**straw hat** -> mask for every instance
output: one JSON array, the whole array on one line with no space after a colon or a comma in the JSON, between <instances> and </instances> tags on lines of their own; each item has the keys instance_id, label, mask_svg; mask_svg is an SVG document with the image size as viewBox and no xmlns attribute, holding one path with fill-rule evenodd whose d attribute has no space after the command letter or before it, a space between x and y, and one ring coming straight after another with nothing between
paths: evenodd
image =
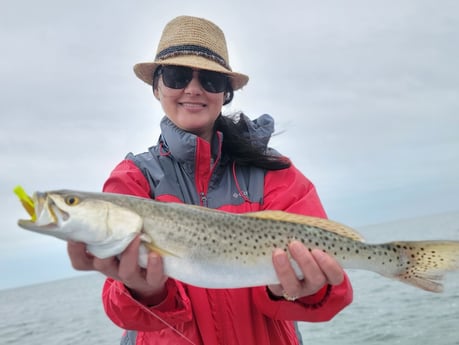
<instances>
[{"instance_id":1,"label":"straw hat","mask_svg":"<svg viewBox=\"0 0 459 345\"><path fill-rule=\"evenodd\" d=\"M231 83L234 90L242 88L248 81L248 76L239 73L233 72L229 64L228 53L224 34L221 29L210 21L200 18L188 16L179 16L168 23L163 30L154 61L139 63L134 66L134 72L140 79L152 86L153 73L159 65L179 65L215 71L224 73L230 76Z\"/></svg>"}]
</instances>

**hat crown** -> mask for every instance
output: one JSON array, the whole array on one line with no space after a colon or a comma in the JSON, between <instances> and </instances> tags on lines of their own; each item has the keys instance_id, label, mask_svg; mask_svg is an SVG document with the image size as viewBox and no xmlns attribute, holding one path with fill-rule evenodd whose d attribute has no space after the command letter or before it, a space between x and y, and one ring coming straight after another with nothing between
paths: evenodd
<instances>
[{"instance_id":1,"label":"hat crown","mask_svg":"<svg viewBox=\"0 0 459 345\"><path fill-rule=\"evenodd\" d=\"M179 16L168 23L164 28L157 50L156 60L166 59L172 55L181 55L196 54L216 61L223 66L230 70L228 53L225 36L222 30L215 24L205 19L196 17L186 16Z\"/></svg>"},{"instance_id":2,"label":"hat crown","mask_svg":"<svg viewBox=\"0 0 459 345\"><path fill-rule=\"evenodd\" d=\"M198 69L208 70L223 73L229 76L233 90L238 90L247 84L249 77L244 74L235 72L230 68L226 40L223 31L215 24L205 19L196 17L186 16L179 16L167 23L163 30L157 49L156 55L153 62L142 62L134 65L134 71L137 76L149 85L153 85L153 76L156 69L161 65L171 65L186 66Z\"/></svg>"}]
</instances>

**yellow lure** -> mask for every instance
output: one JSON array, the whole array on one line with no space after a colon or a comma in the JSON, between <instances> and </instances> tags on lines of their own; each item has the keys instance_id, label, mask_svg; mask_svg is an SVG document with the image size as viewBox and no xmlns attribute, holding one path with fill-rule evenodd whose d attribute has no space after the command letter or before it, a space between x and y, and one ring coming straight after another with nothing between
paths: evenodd
<instances>
[{"instance_id":1,"label":"yellow lure","mask_svg":"<svg viewBox=\"0 0 459 345\"><path fill-rule=\"evenodd\" d=\"M21 186L17 186L14 188L14 192L18 197L25 209L31 217L32 221L36 221L36 216L34 202L32 198L28 195L27 194Z\"/></svg>"}]
</instances>

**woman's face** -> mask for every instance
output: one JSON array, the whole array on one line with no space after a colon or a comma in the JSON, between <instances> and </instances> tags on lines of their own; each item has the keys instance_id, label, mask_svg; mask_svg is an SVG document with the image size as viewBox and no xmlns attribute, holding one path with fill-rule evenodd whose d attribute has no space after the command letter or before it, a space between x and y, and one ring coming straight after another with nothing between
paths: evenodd
<instances>
[{"instance_id":1,"label":"woman's face","mask_svg":"<svg viewBox=\"0 0 459 345\"><path fill-rule=\"evenodd\" d=\"M224 92L216 93L207 92L202 86L198 78L198 71L194 70L192 81L182 89L177 89L166 87L160 75L157 86L154 92L155 97L159 100L166 115L176 126L188 132L190 132L210 142L213 134L214 123L219 115L224 102Z\"/></svg>"}]
</instances>

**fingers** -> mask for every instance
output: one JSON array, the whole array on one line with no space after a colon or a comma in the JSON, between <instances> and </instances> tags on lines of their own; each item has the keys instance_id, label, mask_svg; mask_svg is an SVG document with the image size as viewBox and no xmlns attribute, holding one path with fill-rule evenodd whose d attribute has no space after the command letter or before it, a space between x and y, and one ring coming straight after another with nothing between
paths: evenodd
<instances>
[{"instance_id":1,"label":"fingers","mask_svg":"<svg viewBox=\"0 0 459 345\"><path fill-rule=\"evenodd\" d=\"M140 243L141 243L140 237L136 237L120 256L118 268L118 276L127 286L134 287L137 285L144 286L145 284L155 288L163 284L165 280L162 261L161 257L157 254L152 252L148 254L147 267L144 269L138 265Z\"/></svg>"},{"instance_id":2,"label":"fingers","mask_svg":"<svg viewBox=\"0 0 459 345\"><path fill-rule=\"evenodd\" d=\"M344 272L341 266L337 262L334 258L320 250L313 250L311 253L315 260L318 264L321 270L326 277L329 284L332 285L338 285L342 283L344 279Z\"/></svg>"},{"instance_id":3,"label":"fingers","mask_svg":"<svg viewBox=\"0 0 459 345\"><path fill-rule=\"evenodd\" d=\"M328 282L326 276L310 251L300 242L294 241L289 246L289 250L292 257L298 265L304 277L302 281L304 286L305 284L308 288L307 290L312 294L316 292L324 286Z\"/></svg>"},{"instance_id":4,"label":"fingers","mask_svg":"<svg viewBox=\"0 0 459 345\"><path fill-rule=\"evenodd\" d=\"M303 286L302 287L303 282L298 279L296 274L291 264L287 253L280 249L276 249L273 253L273 263L275 271L280 282L280 285L270 286L271 291L278 296L282 296L285 291L292 296L298 296L302 292Z\"/></svg>"},{"instance_id":5,"label":"fingers","mask_svg":"<svg viewBox=\"0 0 459 345\"><path fill-rule=\"evenodd\" d=\"M119 260L115 257L111 257L104 259L100 259L95 257L93 261L94 270L98 271L108 277L110 277L117 280L120 280L119 273L118 275L119 265Z\"/></svg>"},{"instance_id":6,"label":"fingers","mask_svg":"<svg viewBox=\"0 0 459 345\"><path fill-rule=\"evenodd\" d=\"M163 263L161 256L155 253L150 253L148 259L146 271L146 279L147 283L151 286L156 286L160 287L164 285L168 277L164 274L164 270Z\"/></svg>"},{"instance_id":7,"label":"fingers","mask_svg":"<svg viewBox=\"0 0 459 345\"><path fill-rule=\"evenodd\" d=\"M155 305L161 302L165 298L166 292L165 285L167 278L164 273L162 258L157 254L152 252L148 254L147 266L145 269L138 266L139 252L139 248L141 244L140 236L137 236L125 250L120 257L118 269L118 274L119 278L129 289L134 297L143 303L150 305Z\"/></svg>"},{"instance_id":8,"label":"fingers","mask_svg":"<svg viewBox=\"0 0 459 345\"><path fill-rule=\"evenodd\" d=\"M77 270L94 270L93 262L94 256L88 253L86 249L86 244L78 242L73 242L69 241L67 245L67 251L73 268Z\"/></svg>"},{"instance_id":9,"label":"fingers","mask_svg":"<svg viewBox=\"0 0 459 345\"><path fill-rule=\"evenodd\" d=\"M68 254L71 261L72 267L78 270L93 270L98 271L109 277L122 281L125 285L134 287L137 286L145 287L146 284L156 288L164 283L168 279L164 275L162 260L158 254L153 253L149 253L148 262L146 269L142 269L138 264L140 240L138 235L129 245L119 257L111 257L104 259L98 258L87 252L85 243L69 241L67 247Z\"/></svg>"},{"instance_id":10,"label":"fingers","mask_svg":"<svg viewBox=\"0 0 459 345\"><path fill-rule=\"evenodd\" d=\"M141 268L138 263L139 259L139 248L142 243L138 235L121 254L119 257L110 257L105 259L101 259L94 256L87 252L85 243L68 242L67 250L73 267L79 270L93 270L98 271L109 277L113 278L122 282L125 286L129 288L133 296L146 304L153 305L159 303L164 299L167 292L165 288L165 284L168 278L164 273L164 269L161 256L155 253L148 253L147 268Z\"/></svg>"},{"instance_id":11,"label":"fingers","mask_svg":"<svg viewBox=\"0 0 459 345\"><path fill-rule=\"evenodd\" d=\"M299 279L289 259L289 255L282 250L278 249L273 252L273 264L280 283L279 285L272 285L268 288L276 295L281 296L299 297L311 295L317 292L327 284L336 285L341 283L344 278L344 273L340 265L329 255L319 250L315 250L309 251L301 242L293 241L289 246L289 253L303 275L303 279Z\"/></svg>"},{"instance_id":12,"label":"fingers","mask_svg":"<svg viewBox=\"0 0 459 345\"><path fill-rule=\"evenodd\" d=\"M131 282L135 284L136 280L143 280L143 277L141 277L143 270L139 267L138 262L138 257L140 242L140 238L137 236L128 246L123 252L120 256L119 262L118 274L121 279L125 284L129 286Z\"/></svg>"},{"instance_id":13,"label":"fingers","mask_svg":"<svg viewBox=\"0 0 459 345\"><path fill-rule=\"evenodd\" d=\"M101 259L97 258L88 252L86 248L86 244L78 242L69 241L67 245L67 249L69 257L71 261L72 267L77 270L87 271L92 270L98 271L109 277L111 277L115 279L119 279L117 272L118 272L118 260L114 257L109 258L105 259Z\"/></svg>"}]
</instances>

